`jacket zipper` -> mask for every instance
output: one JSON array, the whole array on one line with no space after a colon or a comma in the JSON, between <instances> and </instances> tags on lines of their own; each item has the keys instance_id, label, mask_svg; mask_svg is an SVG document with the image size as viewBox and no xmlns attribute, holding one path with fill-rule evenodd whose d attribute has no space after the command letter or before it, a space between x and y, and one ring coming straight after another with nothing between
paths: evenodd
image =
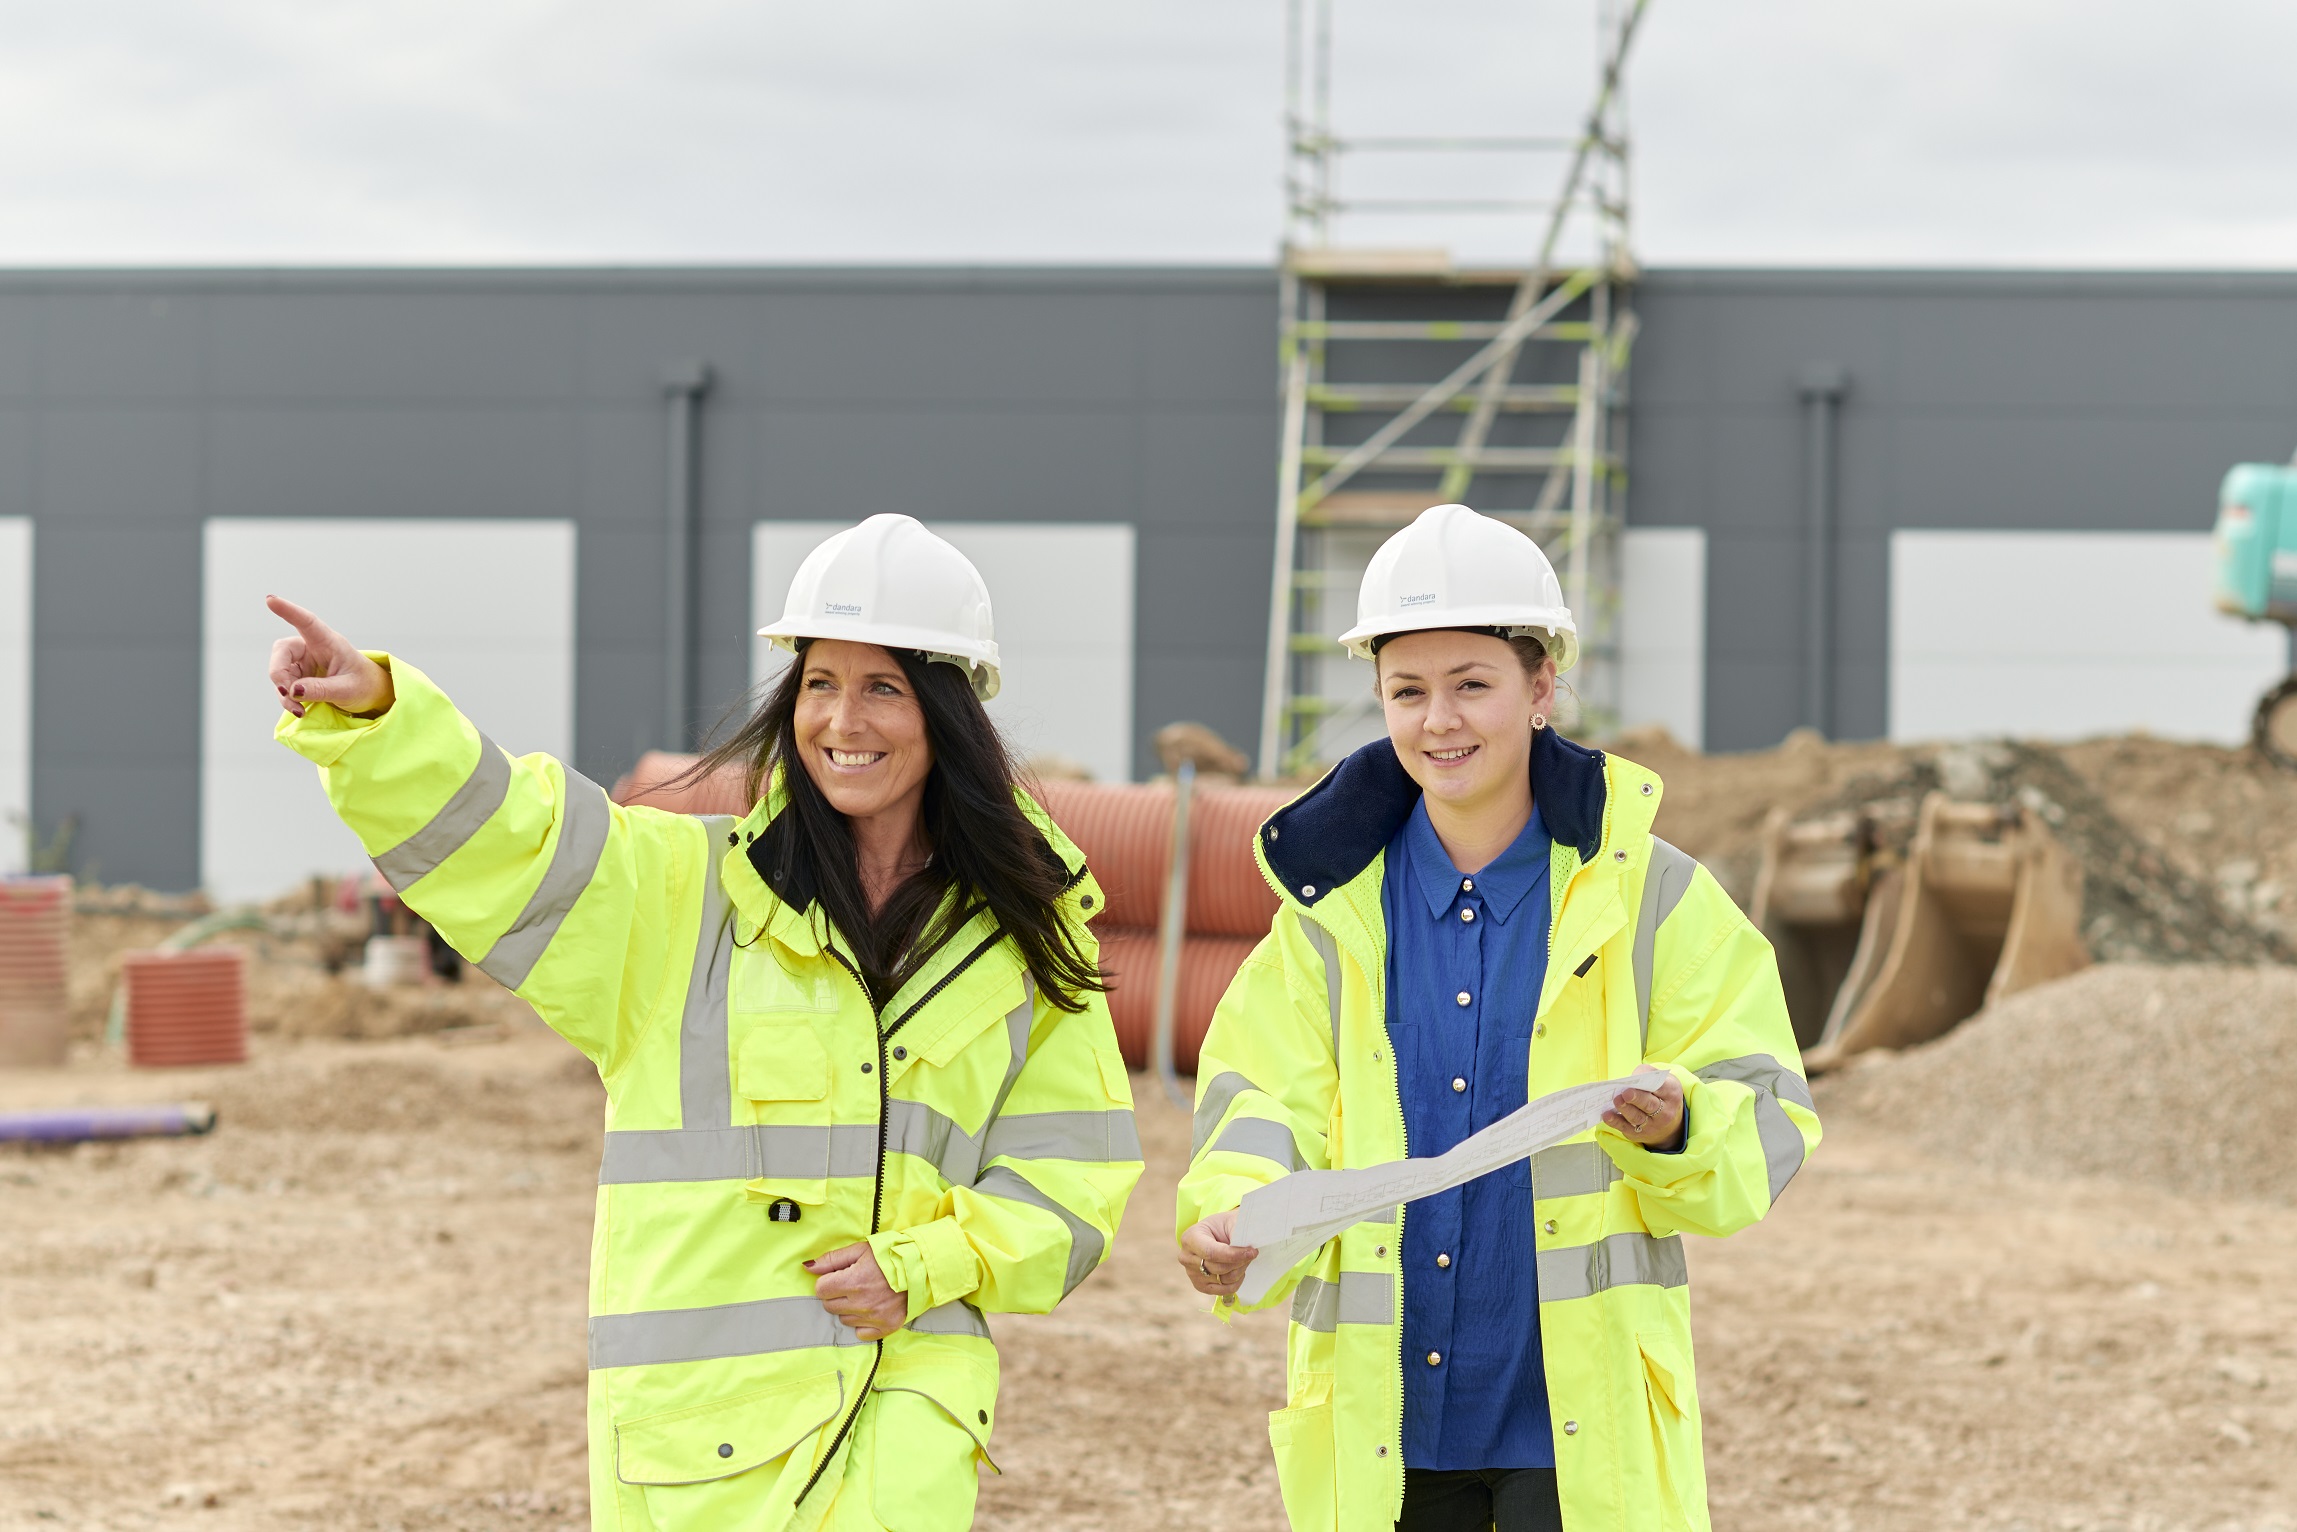
<instances>
[{"instance_id":1,"label":"jacket zipper","mask_svg":"<svg viewBox=\"0 0 2297 1532\"><path fill-rule=\"evenodd\" d=\"M888 1095L885 1078L886 1044L877 1024L879 1012L857 967L832 945L825 944L825 949L848 972L862 992L873 1017L873 1032L878 1033L876 1073L879 1099L879 1139L870 1234L876 1234L882 1210L885 1152L888 1133ZM856 1394L854 1405L807 1481L793 1501L793 1510L810 1494L856 1424L882 1361L884 1341L875 1341L869 1370Z\"/></svg>"},{"instance_id":2,"label":"jacket zipper","mask_svg":"<svg viewBox=\"0 0 2297 1532\"><path fill-rule=\"evenodd\" d=\"M881 1017L856 966L832 944L824 948L852 977L870 1004L877 1041L876 1076L879 1100L878 1137L870 1234L881 1232L886 1159L890 1132L890 1099L887 1072L887 1044L892 1035L921 1011L923 1007L1005 937L1001 927L972 950L900 1015L889 1028L880 1025ZM871 1365L856 1396L855 1407L845 1420L821 1460L792 1503L800 1506L819 1480L856 1423L883 1360L884 1340L874 1341Z\"/></svg>"}]
</instances>

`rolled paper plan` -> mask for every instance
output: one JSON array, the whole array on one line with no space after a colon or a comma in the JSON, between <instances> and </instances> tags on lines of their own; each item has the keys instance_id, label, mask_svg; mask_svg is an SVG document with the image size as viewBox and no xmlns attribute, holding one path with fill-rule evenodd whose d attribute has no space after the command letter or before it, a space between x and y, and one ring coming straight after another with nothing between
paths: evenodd
<instances>
[{"instance_id":1,"label":"rolled paper plan","mask_svg":"<svg viewBox=\"0 0 2297 1532\"><path fill-rule=\"evenodd\" d=\"M1237 1304L1255 1304L1301 1260L1349 1226L1401 1204L1448 1190L1595 1128L1622 1089L1656 1090L1669 1072L1648 1065L1625 1077L1568 1087L1530 1102L1440 1155L1353 1169L1297 1171L1245 1195L1228 1243L1259 1250L1234 1297Z\"/></svg>"}]
</instances>

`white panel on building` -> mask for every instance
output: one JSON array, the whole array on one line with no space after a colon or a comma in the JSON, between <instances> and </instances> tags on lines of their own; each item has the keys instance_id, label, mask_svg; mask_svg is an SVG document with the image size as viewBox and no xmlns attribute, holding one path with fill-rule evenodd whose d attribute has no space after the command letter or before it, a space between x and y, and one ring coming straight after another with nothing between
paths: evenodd
<instances>
[{"instance_id":1,"label":"white panel on building","mask_svg":"<svg viewBox=\"0 0 2297 1532\"><path fill-rule=\"evenodd\" d=\"M25 871L32 824L30 809L31 733L32 523L27 517L0 517L0 874Z\"/></svg>"},{"instance_id":2,"label":"white panel on building","mask_svg":"<svg viewBox=\"0 0 2297 1532\"><path fill-rule=\"evenodd\" d=\"M1661 725L1680 742L1696 749L1703 744L1707 534L1700 528L1630 527L1622 535L1619 707L1622 729Z\"/></svg>"},{"instance_id":3,"label":"white panel on building","mask_svg":"<svg viewBox=\"0 0 2297 1532\"><path fill-rule=\"evenodd\" d=\"M366 866L359 843L334 815L312 765L271 739L279 701L266 677L270 644L292 632L263 606L266 593L301 602L362 648L391 650L428 674L497 743L514 754L542 751L565 758L573 747L575 529L569 521L406 519L218 519L204 526L201 838L202 883L216 899L230 902L269 899L315 873L339 874Z\"/></svg>"},{"instance_id":4,"label":"white panel on building","mask_svg":"<svg viewBox=\"0 0 2297 1532\"><path fill-rule=\"evenodd\" d=\"M2099 532L1899 531L1891 536L1889 730L1894 741L1989 736L2067 739L2143 729L2163 737L2237 744L2246 738L2254 702L2287 671L2287 632L2277 624L2254 624L2220 614L2211 605L2213 553L2208 533Z\"/></svg>"},{"instance_id":5,"label":"white panel on building","mask_svg":"<svg viewBox=\"0 0 2297 1532\"><path fill-rule=\"evenodd\" d=\"M934 521L929 526L972 560L989 586L1001 659L1001 689L988 711L1023 755L1058 754L1083 763L1102 781L1130 780L1132 746L1135 531L1131 525L1103 523L971 523ZM773 521L753 525L752 628L780 617L792 576L813 546L850 523ZM779 673L784 653L765 640L754 640L752 678L762 682Z\"/></svg>"}]
</instances>

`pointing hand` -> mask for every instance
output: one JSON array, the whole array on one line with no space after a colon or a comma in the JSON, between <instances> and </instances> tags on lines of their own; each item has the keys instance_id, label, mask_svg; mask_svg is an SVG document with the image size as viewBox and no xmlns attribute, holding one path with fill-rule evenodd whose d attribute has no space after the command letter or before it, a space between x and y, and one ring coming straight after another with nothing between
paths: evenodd
<instances>
[{"instance_id":1,"label":"pointing hand","mask_svg":"<svg viewBox=\"0 0 2297 1532\"><path fill-rule=\"evenodd\" d=\"M388 709L395 698L391 674L304 608L277 596L266 596L266 607L297 630L296 636L277 639L271 649L269 673L284 709L298 718L304 716L308 702L326 702L347 713L372 716Z\"/></svg>"}]
</instances>

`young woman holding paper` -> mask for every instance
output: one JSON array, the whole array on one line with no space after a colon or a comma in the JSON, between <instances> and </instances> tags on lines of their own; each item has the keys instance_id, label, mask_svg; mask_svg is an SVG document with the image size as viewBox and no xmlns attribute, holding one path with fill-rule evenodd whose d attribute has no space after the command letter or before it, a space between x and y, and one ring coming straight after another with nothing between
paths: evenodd
<instances>
[{"instance_id":1,"label":"young woman holding paper","mask_svg":"<svg viewBox=\"0 0 2297 1532\"><path fill-rule=\"evenodd\" d=\"M1387 542L1368 566L1348 649L1373 662L1389 739L1360 750L1261 828L1257 851L1283 906L1217 1009L1199 1064L1194 1156L1179 1191L1180 1261L1194 1287L1230 1303L1257 1251L1227 1242L1242 1197L1298 1169L1370 1166L1443 1152L1535 1097L1660 1066L1658 1089L1621 1089L1593 1132L1344 1232L1276 1280L1260 1303L1291 1305L1287 1406L1270 1423L1283 1497L1295 1532L1707 1528L1681 1232L1722 1236L1763 1217L1820 1137L1769 947L1702 867L1650 833L1662 788L1643 767L1566 741L1549 726L1559 673L1576 658L1576 632L1551 566L1527 536L1461 506L1437 506Z\"/></svg>"}]
</instances>

